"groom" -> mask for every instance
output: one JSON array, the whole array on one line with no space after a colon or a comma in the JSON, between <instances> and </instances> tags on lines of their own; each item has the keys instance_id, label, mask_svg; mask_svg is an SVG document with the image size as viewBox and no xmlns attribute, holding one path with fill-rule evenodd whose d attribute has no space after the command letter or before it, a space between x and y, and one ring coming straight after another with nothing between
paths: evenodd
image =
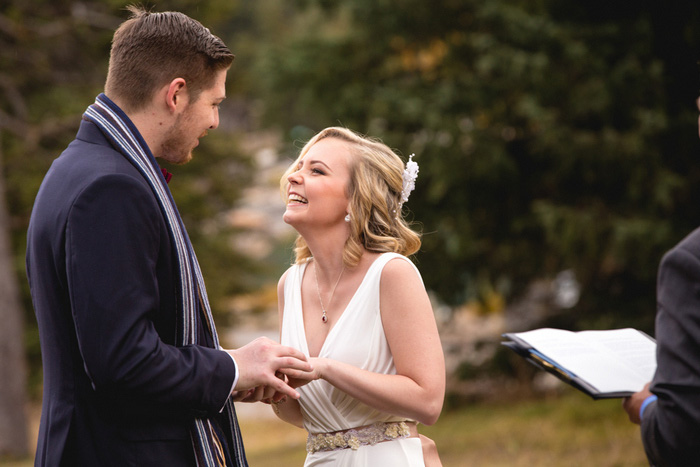
<instances>
[{"instance_id":1,"label":"groom","mask_svg":"<svg viewBox=\"0 0 700 467\"><path fill-rule=\"evenodd\" d=\"M218 106L225 97L225 77L234 57L222 41L198 22L177 12L151 13L131 6L132 15L114 34L105 91L84 113L77 137L51 166L37 195L28 231L27 272L40 333L44 372L43 403L35 465L40 466L247 466L232 399L254 387L265 386L282 396L299 397L276 373L302 378L311 368L302 353L262 338L236 350L225 351L220 347L199 265L156 157L177 164L189 161L200 137L219 125Z\"/></svg>"}]
</instances>

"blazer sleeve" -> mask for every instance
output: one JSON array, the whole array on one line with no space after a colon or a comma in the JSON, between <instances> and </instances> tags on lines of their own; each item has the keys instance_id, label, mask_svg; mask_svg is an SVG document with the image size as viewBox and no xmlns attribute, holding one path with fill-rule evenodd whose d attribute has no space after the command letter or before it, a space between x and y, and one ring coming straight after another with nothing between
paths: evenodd
<instances>
[{"instance_id":1,"label":"blazer sleeve","mask_svg":"<svg viewBox=\"0 0 700 467\"><path fill-rule=\"evenodd\" d=\"M700 450L700 236L697 232L666 254L661 263L658 276L656 329L657 351L657 369L650 390L658 396L658 400L647 407L641 424L643 444L649 461L656 466L670 465L679 466L697 464L697 455Z\"/></svg>"},{"instance_id":2,"label":"blazer sleeve","mask_svg":"<svg viewBox=\"0 0 700 467\"><path fill-rule=\"evenodd\" d=\"M161 246L165 227L159 206L148 186L126 174L111 174L98 178L81 192L71 207L67 222L65 242L67 276L75 330L85 370L96 392L107 391L149 403L170 404L198 411L218 412L229 396L235 376L235 364L226 352L201 346L178 347L166 344L156 330L152 317L161 305L160 288L155 270L163 254ZM173 309L173 320L179 319Z\"/></svg>"}]
</instances>

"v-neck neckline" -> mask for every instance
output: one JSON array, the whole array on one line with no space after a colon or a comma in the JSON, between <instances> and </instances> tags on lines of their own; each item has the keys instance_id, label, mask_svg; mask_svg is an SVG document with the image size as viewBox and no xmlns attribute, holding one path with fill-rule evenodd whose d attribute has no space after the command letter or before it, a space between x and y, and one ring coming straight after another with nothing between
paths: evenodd
<instances>
[{"instance_id":1,"label":"v-neck neckline","mask_svg":"<svg viewBox=\"0 0 700 467\"><path fill-rule=\"evenodd\" d=\"M337 320L331 327L320 347L318 354L314 357L310 355L309 345L306 332L303 308L301 288L302 287L303 279L311 260L305 263L303 268L300 272L298 296L299 298L299 307L301 314L301 330L307 357L316 358L322 355L330 338L345 319L346 312L354 301L359 291L362 290L368 277L379 260L383 256L388 253L382 253L370 264L362 280L345 307Z\"/></svg>"}]
</instances>

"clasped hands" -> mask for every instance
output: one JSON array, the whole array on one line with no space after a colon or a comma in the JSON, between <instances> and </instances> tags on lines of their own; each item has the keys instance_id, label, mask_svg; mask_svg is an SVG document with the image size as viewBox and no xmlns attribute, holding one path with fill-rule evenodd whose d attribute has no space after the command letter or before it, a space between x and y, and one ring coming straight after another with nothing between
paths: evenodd
<instances>
[{"instance_id":1,"label":"clasped hands","mask_svg":"<svg viewBox=\"0 0 700 467\"><path fill-rule=\"evenodd\" d=\"M277 402L288 396L295 399L299 399L299 393L294 389L318 378L311 364L302 352L291 347L281 345L265 337L261 337L236 350L226 350L236 361L239 373L238 381L232 395L234 401L249 402L264 401L268 402L273 401Z\"/></svg>"}]
</instances>

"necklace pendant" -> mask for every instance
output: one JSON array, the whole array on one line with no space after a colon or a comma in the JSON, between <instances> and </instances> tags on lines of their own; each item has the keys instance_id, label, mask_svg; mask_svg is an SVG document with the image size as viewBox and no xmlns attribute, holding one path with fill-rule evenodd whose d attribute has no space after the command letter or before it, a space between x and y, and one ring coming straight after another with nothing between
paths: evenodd
<instances>
[{"instance_id":1,"label":"necklace pendant","mask_svg":"<svg viewBox=\"0 0 700 467\"><path fill-rule=\"evenodd\" d=\"M322 321L324 324L328 322L326 311L321 295L320 289L318 281L318 276L314 268L314 273L316 284L317 292L322 311ZM329 301L329 307L332 302L335 291L342 276L345 269L344 265L343 268L331 292L331 295Z\"/></svg>"}]
</instances>

